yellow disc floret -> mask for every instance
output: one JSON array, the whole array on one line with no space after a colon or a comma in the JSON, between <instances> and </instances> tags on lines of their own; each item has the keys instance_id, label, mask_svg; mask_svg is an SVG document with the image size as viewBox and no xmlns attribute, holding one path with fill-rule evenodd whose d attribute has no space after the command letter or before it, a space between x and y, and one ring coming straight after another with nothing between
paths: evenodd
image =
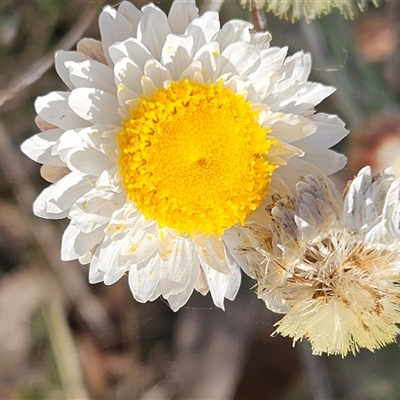
<instances>
[{"instance_id":1,"label":"yellow disc floret","mask_svg":"<svg viewBox=\"0 0 400 400\"><path fill-rule=\"evenodd\" d=\"M172 82L169 87L157 90L150 98L142 97L137 106L130 111L130 118L124 122L118 141L120 152L119 166L127 196L147 219L154 219L160 227L174 228L182 234L219 234L236 224L244 224L249 214L258 207L266 195L267 186L277 166L269 163L265 156L269 149L276 141L267 137L268 129L261 127L258 122L258 114L244 98L219 84L201 84L187 81Z\"/></svg>"}]
</instances>

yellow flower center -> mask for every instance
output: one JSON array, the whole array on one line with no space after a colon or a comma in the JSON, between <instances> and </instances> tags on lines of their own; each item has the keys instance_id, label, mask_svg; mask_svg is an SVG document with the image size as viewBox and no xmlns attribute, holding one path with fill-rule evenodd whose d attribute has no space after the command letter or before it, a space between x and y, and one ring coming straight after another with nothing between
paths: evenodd
<instances>
[{"instance_id":1,"label":"yellow flower center","mask_svg":"<svg viewBox=\"0 0 400 400\"><path fill-rule=\"evenodd\" d=\"M128 199L133 201L138 209L146 218L155 220L160 227L174 228L182 234L196 234L217 235L236 224L244 224L249 214L258 207L266 195L267 186L277 165L271 165L264 156L276 141L267 137L269 130L260 126L258 122L258 112L251 109L251 104L239 95L219 84L200 84L186 80L172 83L169 87L157 90L151 98L142 97L137 106L130 111L130 118L125 121L118 139L120 151L119 166Z\"/></svg>"}]
</instances>

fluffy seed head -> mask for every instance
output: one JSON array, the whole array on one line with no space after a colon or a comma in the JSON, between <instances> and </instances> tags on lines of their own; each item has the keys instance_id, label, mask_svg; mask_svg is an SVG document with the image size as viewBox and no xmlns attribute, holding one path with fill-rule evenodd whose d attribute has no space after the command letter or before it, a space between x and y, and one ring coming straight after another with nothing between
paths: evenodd
<instances>
[{"instance_id":1,"label":"fluffy seed head","mask_svg":"<svg viewBox=\"0 0 400 400\"><path fill-rule=\"evenodd\" d=\"M272 311L286 314L277 324L276 333L291 337L295 342L304 338L310 341L314 354L336 354L344 356L350 352L355 353L361 348L374 350L394 341L399 331L396 324L400 323L400 249L398 235L389 234L393 202L397 196L397 210L399 180L393 181L393 176L388 173L374 180L363 179L371 172L364 169L350 186L344 202L335 193L331 183L320 178L307 176L298 184L296 196L280 198L271 208L271 226L267 229L259 227L251 227L258 239L256 249L243 249L250 262L250 266L258 281L257 294ZM361 198L369 209L370 216L364 217L359 228L355 229L362 207ZM380 211L379 216L372 221L373 208ZM390 184L389 190L382 193L385 182Z\"/></svg>"},{"instance_id":2,"label":"fluffy seed head","mask_svg":"<svg viewBox=\"0 0 400 400\"><path fill-rule=\"evenodd\" d=\"M294 22L303 17L309 22L310 21L330 13L333 9L337 8L347 18L354 18L357 13L357 9L363 11L367 8L368 0L282 0L257 0L253 1L249 0L241 0L242 5L246 7L247 3L251 9L253 3L256 8L260 9L265 7L268 12L272 12L279 17L288 19ZM374 4L378 6L378 0L373 0Z\"/></svg>"}]
</instances>

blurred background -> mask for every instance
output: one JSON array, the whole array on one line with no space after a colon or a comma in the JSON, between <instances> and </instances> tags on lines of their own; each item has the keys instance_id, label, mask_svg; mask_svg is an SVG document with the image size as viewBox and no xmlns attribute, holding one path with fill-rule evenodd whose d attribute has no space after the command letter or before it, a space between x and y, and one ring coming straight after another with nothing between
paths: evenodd
<instances>
[{"instance_id":1,"label":"blurred background","mask_svg":"<svg viewBox=\"0 0 400 400\"><path fill-rule=\"evenodd\" d=\"M87 284L87 266L60 261L60 239L67 221L47 221L34 217L31 210L33 200L47 184L39 175L39 166L20 153L19 144L37 131L33 103L36 97L55 90L66 90L54 70L53 60L56 49L73 49L81 37L99 38L97 18L106 0L73 1L59 0L0 0L0 399L238 399L344 399L400 399L400 349L396 343L374 353L362 351L355 357L313 357L307 343L298 343L293 347L290 339L270 336L280 316L269 312L254 293L252 280L244 277L238 297L234 302L227 301L225 312L215 307L209 296L193 295L186 307L174 314L161 299L149 304L137 304L130 293L126 278L111 286ZM263 11L243 9L238 0L198 2L199 10L220 9L222 23L233 18L251 20L258 29L268 29L273 35L273 45L289 47L289 55L298 50L310 51L313 57L312 80L338 87L336 93L322 103L317 110L339 114L352 133L337 148L349 157L348 167L333 178L340 189L363 165L370 164L376 172L391 165L400 176L400 0L385 1L377 8L371 5L353 20L344 19L337 10L310 24L303 21L292 24ZM170 6L169 0L155 3L167 12ZM136 1L134 5L141 6L146 2Z\"/></svg>"}]
</instances>

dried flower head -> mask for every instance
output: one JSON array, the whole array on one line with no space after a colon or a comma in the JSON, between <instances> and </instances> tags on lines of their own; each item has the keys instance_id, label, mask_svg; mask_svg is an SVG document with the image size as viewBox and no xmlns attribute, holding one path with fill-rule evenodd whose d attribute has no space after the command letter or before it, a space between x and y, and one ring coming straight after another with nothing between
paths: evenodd
<instances>
[{"instance_id":1,"label":"dried flower head","mask_svg":"<svg viewBox=\"0 0 400 400\"><path fill-rule=\"evenodd\" d=\"M265 7L268 12L272 12L280 18L285 18L294 22L304 17L308 22L322 16L330 13L333 9L337 8L347 18L353 18L357 13L357 9L363 11L367 8L368 0L241 0L241 4L246 7L247 3L251 9L254 5L258 10ZM373 4L378 5L378 0L373 0Z\"/></svg>"},{"instance_id":2,"label":"dried flower head","mask_svg":"<svg viewBox=\"0 0 400 400\"><path fill-rule=\"evenodd\" d=\"M345 198L341 199L330 181L316 176L307 175L297 184L294 196L277 199L270 211L271 224L268 229L257 227L252 228L258 237L256 248L244 250L250 262L250 268L258 280L258 296L265 301L267 307L276 312L286 314L277 324L276 333L291 337L295 341L306 338L310 341L314 354L324 353L345 355L350 352L354 353L361 348L373 350L394 341L400 329L395 325L400 323L400 179L395 180L388 170L372 179L369 168L364 168L349 186Z\"/></svg>"}]
</instances>

